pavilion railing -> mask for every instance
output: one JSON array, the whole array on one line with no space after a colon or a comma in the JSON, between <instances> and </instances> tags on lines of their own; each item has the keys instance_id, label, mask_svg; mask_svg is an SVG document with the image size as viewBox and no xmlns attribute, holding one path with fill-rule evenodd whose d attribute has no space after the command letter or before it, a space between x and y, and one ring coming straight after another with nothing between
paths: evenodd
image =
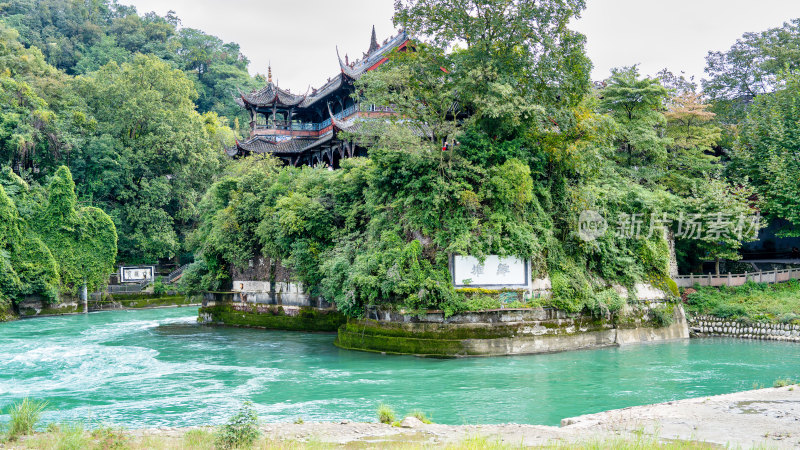
<instances>
[{"instance_id":1,"label":"pavilion railing","mask_svg":"<svg viewBox=\"0 0 800 450\"><path fill-rule=\"evenodd\" d=\"M255 129L274 129L290 131L321 131L331 126L332 122L330 118L318 123L304 123L293 121L270 120L267 124L256 124ZM344 119L349 117L360 111L363 112L380 112L393 113L396 111L391 107L370 105L354 105L334 114L335 119Z\"/></svg>"}]
</instances>

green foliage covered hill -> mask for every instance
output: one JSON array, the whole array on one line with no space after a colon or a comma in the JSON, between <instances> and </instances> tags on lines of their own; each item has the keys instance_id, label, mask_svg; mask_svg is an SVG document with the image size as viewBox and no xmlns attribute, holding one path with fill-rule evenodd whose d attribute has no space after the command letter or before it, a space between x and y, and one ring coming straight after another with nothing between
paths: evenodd
<instances>
[{"instance_id":1,"label":"green foliage covered hill","mask_svg":"<svg viewBox=\"0 0 800 450\"><path fill-rule=\"evenodd\" d=\"M650 282L669 290L667 228L624 234L612 225L593 242L578 238L578 215L589 208L610 216L676 217L679 212L706 212L726 201L746 202L723 189L715 191L716 198L701 205L698 195L718 169L708 165L714 158L703 154L709 142L692 136L714 134L709 121L698 119L687 132L683 125L704 110L682 110L669 120L665 113L672 94L657 80L642 78L633 67L614 72L602 91L591 90L582 36L563 27L583 3L530 5L511 12L490 1L475 1L491 20L452 16L449 1L420 1L399 5L396 20L408 30L432 40L413 44L416 51L395 54L387 65L357 81L365 102L399 109L393 121L364 122L356 140L371 147L369 159L344 161L342 170L279 168L273 160L242 160L211 188L202 203L203 219L193 241L205 260L198 264L208 288L225 288L231 264L242 267L260 253L288 265L307 287L333 301L348 315L359 316L369 305L391 305L413 311L438 308L450 313L470 307L450 283L447 260L450 254L515 256L533 261L535 276L551 276L554 295L549 304L572 312L588 308L599 313L618 309L624 301L612 288L613 283L632 288L639 282ZM698 171L690 173L664 162L678 157ZM461 39L468 47L445 52ZM680 189L664 188L681 176ZM442 141L450 142L450 150L441 151ZM675 139L665 136L661 129L668 128Z\"/></svg>"},{"instance_id":2,"label":"green foliage covered hill","mask_svg":"<svg viewBox=\"0 0 800 450\"><path fill-rule=\"evenodd\" d=\"M60 165L66 165L74 176L80 201L108 212L119 232L120 258L127 263L148 262L179 256L187 230L193 226L197 216L196 204L224 163L223 146L233 143L234 133L229 126L236 123L240 110L231 99L237 88L249 89L258 82L247 74L248 61L240 54L238 46L193 29L179 28L175 16L138 15L135 9L112 1L80 2L61 0L30 1L16 0L0 5L0 119L0 165L14 167L27 182L40 183L54 174Z\"/></svg>"},{"instance_id":3,"label":"green foliage covered hill","mask_svg":"<svg viewBox=\"0 0 800 450\"><path fill-rule=\"evenodd\" d=\"M448 281L448 254L512 255L533 260L536 274L551 276L554 305L572 311L588 308L599 313L620 307L622 299L609 287L647 281L668 288L668 235L677 234L677 258L685 271L706 260L738 259L743 227L756 211L800 225L796 196L798 83L794 56L800 39L797 20L764 32L747 34L727 52L710 53L704 93L691 81L664 71L656 78L643 77L634 66L615 69L603 83L591 84L584 36L569 29L569 22L585 8L584 0L552 0L509 3L490 0L413 0L396 2L396 25L423 39L356 83L363 103L394 107L399 113L393 120L361 123L361 133L349 137L370 148L370 159L346 161L340 171L286 168L267 158L230 163L220 150L243 131L236 122L242 112L230 98L237 88L248 90L264 82L247 74L248 62L237 45L180 25L175 15L141 14L114 1L12 0L0 5L0 159L4 169L0 263L6 300L34 292L53 297L57 290L74 290L84 282L94 287L112 262L118 234L120 260L133 263L177 257L182 251L196 252L199 261L184 277L194 290L227 288L232 268L261 255L283 262L306 287L335 301L349 315L359 315L366 306L387 303L415 310L439 308L450 312L469 307ZM595 241L580 240L578 216L589 208L608 218L609 226ZM675 224L698 217L718 217L717 234L690 233ZM107 256L96 260L83 257L91 250Z\"/></svg>"}]
</instances>

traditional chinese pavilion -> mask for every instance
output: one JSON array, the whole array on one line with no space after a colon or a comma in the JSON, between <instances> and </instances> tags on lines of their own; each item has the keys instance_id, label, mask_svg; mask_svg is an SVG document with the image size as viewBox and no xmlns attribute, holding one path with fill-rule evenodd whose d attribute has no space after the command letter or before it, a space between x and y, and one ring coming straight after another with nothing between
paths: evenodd
<instances>
[{"instance_id":1,"label":"traditional chinese pavilion","mask_svg":"<svg viewBox=\"0 0 800 450\"><path fill-rule=\"evenodd\" d=\"M277 86L272 80L271 66L268 75L268 83L264 88L247 94L242 93L234 100L250 113L250 139L237 142L235 146L227 150L229 156L238 157L253 154L271 154L294 166L325 164L337 169L340 159L356 156L365 156L366 150L349 141L340 138L340 132L354 132L358 126L355 120L361 117L378 117L392 113L388 109L359 104L352 96L354 90L353 83L364 74L377 68L387 61L388 55L395 49L405 49L409 39L404 31L379 44L373 27L370 46L362 59L351 62L346 55L344 62L339 56L340 71L319 89L311 89L303 95L294 94Z\"/></svg>"}]
</instances>

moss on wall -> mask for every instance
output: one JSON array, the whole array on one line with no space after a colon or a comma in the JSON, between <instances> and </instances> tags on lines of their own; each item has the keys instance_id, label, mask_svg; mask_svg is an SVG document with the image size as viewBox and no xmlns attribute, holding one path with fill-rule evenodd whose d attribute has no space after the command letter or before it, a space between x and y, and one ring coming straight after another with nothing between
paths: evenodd
<instances>
[{"instance_id":1,"label":"moss on wall","mask_svg":"<svg viewBox=\"0 0 800 450\"><path fill-rule=\"evenodd\" d=\"M10 304L6 306L0 303L0 323L15 320L17 319L17 316L12 312Z\"/></svg>"},{"instance_id":2,"label":"moss on wall","mask_svg":"<svg viewBox=\"0 0 800 450\"><path fill-rule=\"evenodd\" d=\"M180 295L174 295L170 296L151 294L114 294L114 295L99 302L90 302L90 308L101 308L117 303L126 308L143 308L165 306L177 306L194 304L197 301L191 297Z\"/></svg>"},{"instance_id":3,"label":"moss on wall","mask_svg":"<svg viewBox=\"0 0 800 450\"><path fill-rule=\"evenodd\" d=\"M345 349L398 354L411 354L420 356L449 357L484 355L517 354L518 350L508 350L517 344L539 341L542 345L527 348L542 348L546 351L558 351L562 349L583 348L587 346L608 345L603 337L618 330L645 328L655 329L669 326L676 313L676 306L672 304L631 306L624 311L606 318L600 318L589 315L575 315L566 319L529 320L515 322L471 322L466 320L458 323L422 322L399 322L368 320L351 320L340 327L335 345ZM586 344L597 337L599 344ZM474 341L484 341L480 346Z\"/></svg>"},{"instance_id":4,"label":"moss on wall","mask_svg":"<svg viewBox=\"0 0 800 450\"><path fill-rule=\"evenodd\" d=\"M200 308L199 313L201 318L205 315L210 316L210 323L232 326L251 327L279 330L294 331L334 332L347 321L341 313L333 311L327 312L309 308L303 308L298 315L292 316L284 314L282 308L276 308L271 312L264 313L262 312L242 311L235 310L230 304Z\"/></svg>"},{"instance_id":5,"label":"moss on wall","mask_svg":"<svg viewBox=\"0 0 800 450\"><path fill-rule=\"evenodd\" d=\"M397 354L411 354L421 356L446 357L469 356L468 351L460 339L424 339L413 337L403 337L361 333L349 330L347 325L343 325L339 330L335 345L344 349L367 351Z\"/></svg>"}]
</instances>

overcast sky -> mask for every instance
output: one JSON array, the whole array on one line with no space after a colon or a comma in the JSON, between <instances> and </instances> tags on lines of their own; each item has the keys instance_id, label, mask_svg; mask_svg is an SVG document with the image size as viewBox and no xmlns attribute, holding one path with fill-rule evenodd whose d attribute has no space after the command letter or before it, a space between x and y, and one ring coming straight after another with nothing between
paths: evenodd
<instances>
[{"instance_id":1,"label":"overcast sky","mask_svg":"<svg viewBox=\"0 0 800 450\"><path fill-rule=\"evenodd\" d=\"M120 0L120 3L135 5L140 13L154 11L163 16L170 9L175 11L185 27L199 28L224 40L240 43L242 51L251 61L250 72L263 74L271 60L274 76L283 87L304 93L309 85L317 87L339 71L335 47L355 58L368 49L371 29L374 23L380 41L395 33L392 23L393 0L385 0ZM593 78L598 80L606 77L612 67L639 64L643 73L652 75L664 68L702 77L707 51L728 49L744 32L764 30L800 16L800 0L587 0L587 9L573 27L587 36L587 51L594 64Z\"/></svg>"}]
</instances>

